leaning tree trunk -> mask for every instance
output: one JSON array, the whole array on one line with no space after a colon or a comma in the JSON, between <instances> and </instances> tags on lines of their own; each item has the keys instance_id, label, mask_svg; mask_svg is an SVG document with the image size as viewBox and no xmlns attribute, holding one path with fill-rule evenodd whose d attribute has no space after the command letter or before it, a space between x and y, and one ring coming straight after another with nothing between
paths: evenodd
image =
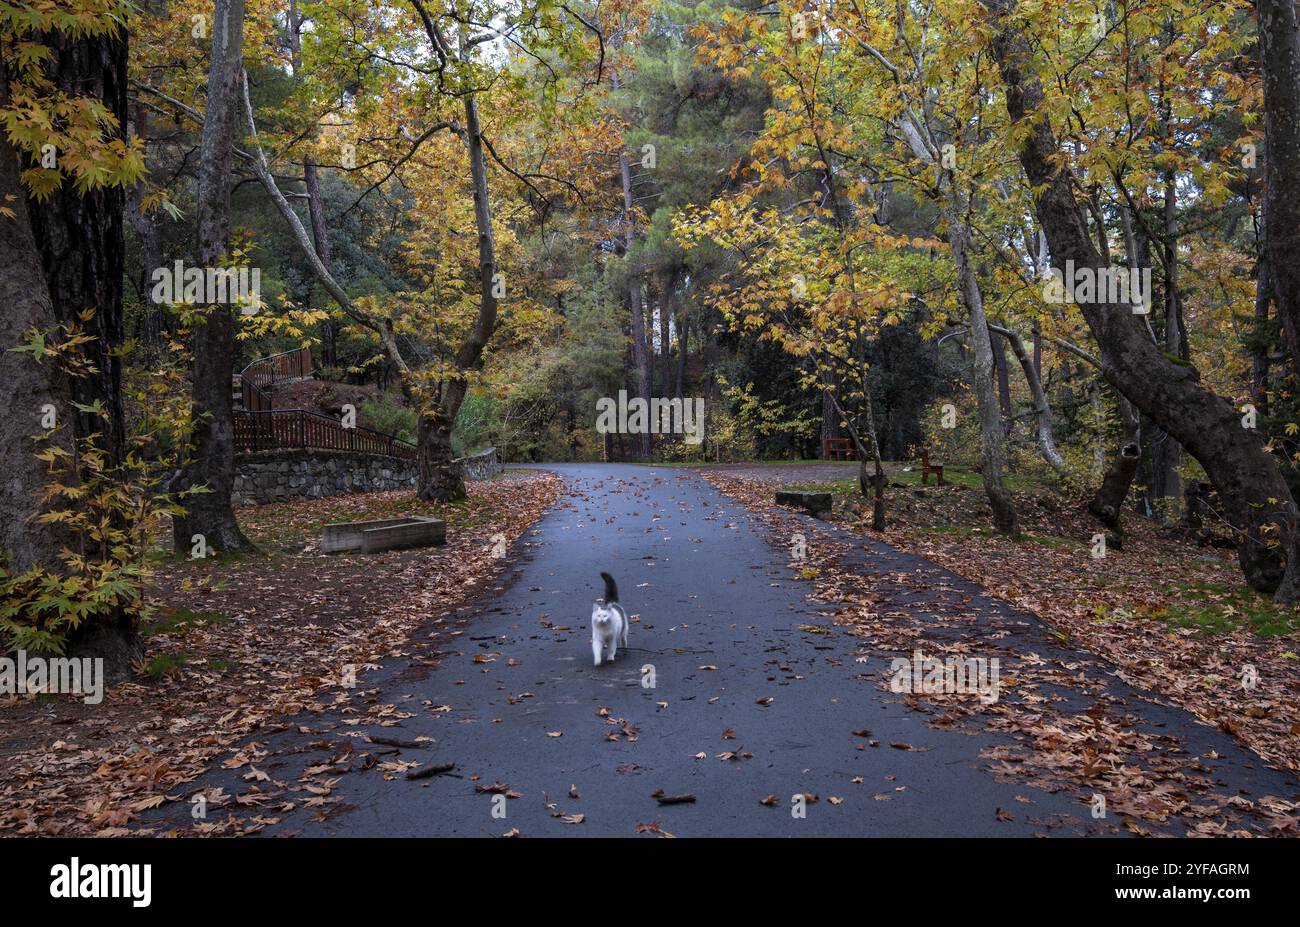
<instances>
[{"instance_id":1,"label":"leaning tree trunk","mask_svg":"<svg viewBox=\"0 0 1300 927\"><path fill-rule=\"evenodd\" d=\"M1300 589L1297 584L1296 505L1282 474L1257 431L1243 428L1238 413L1228 401L1201 386L1195 369L1172 362L1152 343L1143 323L1129 305L1086 302L1079 307L1100 348L1101 370L1107 381L1198 459L1218 491L1228 516L1238 530L1237 555L1247 581L1258 591L1276 591L1280 601L1294 601ZM1082 224L1070 170L1060 167L1060 150L1052 127L1043 113L1043 87L1033 72L1033 50L1021 24L1011 22L1014 0L983 0L994 15L999 29L990 46L1005 83L1008 112L1013 123L1032 122L1020 145L1019 160L1036 195L1036 212L1048 238L1054 260L1097 270L1106 266Z\"/></svg>"},{"instance_id":2,"label":"leaning tree trunk","mask_svg":"<svg viewBox=\"0 0 1300 927\"><path fill-rule=\"evenodd\" d=\"M173 540L176 553L191 549L194 536L201 536L207 550L225 553L253 549L236 522L231 499L235 476L234 425L231 384L234 361L234 310L230 304L206 305L202 320L195 323L192 395L193 459L171 486L173 490L203 486L208 490L185 498L186 515L174 518ZM216 0L206 107L200 148L197 205L199 262L202 267L219 267L227 259L230 227L231 165L240 118L244 0Z\"/></svg>"}]
</instances>

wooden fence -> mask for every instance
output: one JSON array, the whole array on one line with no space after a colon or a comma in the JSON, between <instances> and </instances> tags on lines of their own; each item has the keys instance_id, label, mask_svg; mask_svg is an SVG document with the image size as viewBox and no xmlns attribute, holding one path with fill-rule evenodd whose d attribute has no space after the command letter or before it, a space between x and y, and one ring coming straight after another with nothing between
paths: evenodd
<instances>
[{"instance_id":1,"label":"wooden fence","mask_svg":"<svg viewBox=\"0 0 1300 927\"><path fill-rule=\"evenodd\" d=\"M245 409L251 412L265 412L273 409L271 394L277 381L296 380L311 376L313 370L310 349L305 347L257 359L240 372L240 383L242 403Z\"/></svg>"},{"instance_id":2,"label":"wooden fence","mask_svg":"<svg viewBox=\"0 0 1300 927\"><path fill-rule=\"evenodd\" d=\"M290 449L320 449L384 455L410 460L417 457L416 445L371 429L359 426L345 428L340 421L305 410L236 411L234 422L235 453Z\"/></svg>"}]
</instances>

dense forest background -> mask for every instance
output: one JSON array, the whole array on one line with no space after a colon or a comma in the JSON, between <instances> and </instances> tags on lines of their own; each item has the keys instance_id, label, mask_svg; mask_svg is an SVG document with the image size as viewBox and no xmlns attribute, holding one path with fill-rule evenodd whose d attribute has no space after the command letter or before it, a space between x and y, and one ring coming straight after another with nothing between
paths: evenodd
<instances>
[{"instance_id":1,"label":"dense forest background","mask_svg":"<svg viewBox=\"0 0 1300 927\"><path fill-rule=\"evenodd\" d=\"M363 425L418 445L420 498L447 502L465 494L453 459L491 445L508 461L808 459L843 440L859 460L879 529L889 518L887 464L915 464L924 453L977 474L998 532L1020 532L1009 478L1050 480L1121 544L1125 514L1175 525L1188 517L1236 551L1247 582L1288 602L1299 590L1294 377L1300 286L1300 89L1294 7L1276 2L957 0L816 3L466 0L393 2L56 0L0 5L6 291L6 496L6 628L17 641L53 647L98 613L131 624L148 533L169 514L176 552L199 536L222 552L249 549L232 510L232 377L255 359L310 346L318 385L278 397L330 416L356 405ZM596 401L627 395L705 400L705 438L597 432ZM157 297L159 276L180 267L257 269L261 291L249 301ZM1148 285L1115 292L1096 282L1110 274Z\"/></svg>"}]
</instances>

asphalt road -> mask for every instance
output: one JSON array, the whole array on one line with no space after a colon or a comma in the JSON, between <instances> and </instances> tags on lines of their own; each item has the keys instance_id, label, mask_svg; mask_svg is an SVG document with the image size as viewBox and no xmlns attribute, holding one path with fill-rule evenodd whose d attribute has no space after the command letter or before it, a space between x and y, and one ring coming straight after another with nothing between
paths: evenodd
<instances>
[{"instance_id":1,"label":"asphalt road","mask_svg":"<svg viewBox=\"0 0 1300 927\"><path fill-rule=\"evenodd\" d=\"M336 776L329 805L291 810L265 833L325 836L499 836L515 829L523 836L629 836L657 829L681 836L1015 836L1099 833L1080 792L1047 792L994 778L978 754L1000 736L935 730L853 660L858 642L838 630L830 636L799 631L799 625L828 623L806 596L807 584L791 580L786 554L766 542L740 505L724 498L693 472L623 465L556 465L568 487L562 501L508 552L497 588L417 635L436 642L440 666L429 670L421 659L396 659L357 681L365 704L394 704L413 714L397 727L347 726L336 715L316 716L259 740L271 751L257 766L293 788L304 768L329 757L322 740L336 744L360 730L392 738L431 737L431 743L378 757L455 765L454 773L413 782L375 765ZM1187 751L1218 753L1217 777L1249 794L1296 795L1300 785L1182 712L1144 703L1144 722L1187 737ZM613 664L593 667L587 623L603 569L615 575L632 621L629 646ZM1030 638L1043 636L1038 622L991 600L982 600L993 619ZM219 785L235 796L249 788L239 773L217 769L189 791ZM887 560L889 570L920 560L869 541L860 556ZM187 828L189 808L179 802L163 814ZM652 795L694 795L695 802L660 806ZM477 788L497 782L519 797L500 798ZM793 796L818 796L796 816ZM979 591L950 575L953 589ZM916 750L889 749L893 742L912 744Z\"/></svg>"}]
</instances>

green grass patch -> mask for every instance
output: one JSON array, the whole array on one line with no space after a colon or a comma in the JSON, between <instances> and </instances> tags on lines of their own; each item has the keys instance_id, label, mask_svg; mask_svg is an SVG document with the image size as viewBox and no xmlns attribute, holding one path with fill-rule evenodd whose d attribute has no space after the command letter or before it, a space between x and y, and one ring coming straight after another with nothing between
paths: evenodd
<instances>
[{"instance_id":1,"label":"green grass patch","mask_svg":"<svg viewBox=\"0 0 1300 927\"><path fill-rule=\"evenodd\" d=\"M1180 600L1158 609L1135 611L1124 607L1114 608L1099 606L1094 607L1095 621L1105 624L1141 620L1156 620L1165 624L1171 629L1190 629L1200 637L1210 637L1245 630L1259 637L1285 636L1300 632L1300 610L1276 604L1272 599L1247 588L1213 583L1177 584L1182 593Z\"/></svg>"},{"instance_id":2,"label":"green grass patch","mask_svg":"<svg viewBox=\"0 0 1300 927\"><path fill-rule=\"evenodd\" d=\"M1023 536L1025 540L1031 541L1045 547L1052 549L1066 549L1083 547L1084 545L1077 540L1055 536L1025 533Z\"/></svg>"},{"instance_id":3,"label":"green grass patch","mask_svg":"<svg viewBox=\"0 0 1300 927\"><path fill-rule=\"evenodd\" d=\"M774 486L772 491L783 490L802 492L830 492L834 496L848 498L861 496L858 482L856 478L846 478L833 481L794 484L788 485Z\"/></svg>"},{"instance_id":4,"label":"green grass patch","mask_svg":"<svg viewBox=\"0 0 1300 927\"><path fill-rule=\"evenodd\" d=\"M983 490L983 475L973 471L945 466L944 475L945 486L954 485L969 489ZM1009 490L1019 492L1052 488L1049 484L1032 476L1020 474L1005 474L1004 483ZM932 473L928 483L922 483L922 472L919 466L909 471L889 471L889 479L893 482L914 486L937 486L937 477Z\"/></svg>"},{"instance_id":5,"label":"green grass patch","mask_svg":"<svg viewBox=\"0 0 1300 927\"><path fill-rule=\"evenodd\" d=\"M838 495L859 495L857 476L830 481L821 481L782 487L802 491L830 491ZM919 468L908 471L904 471L891 464L886 464L886 481L910 487L937 487L937 477L932 474L928 483L922 483L922 474ZM958 486L967 489L983 490L983 479L979 473L955 468L945 468L945 487ZM1005 477L1006 486L1012 491L1023 491L1046 488L1045 484L1029 476L1009 475ZM887 495L891 488L887 485Z\"/></svg>"},{"instance_id":6,"label":"green grass patch","mask_svg":"<svg viewBox=\"0 0 1300 927\"><path fill-rule=\"evenodd\" d=\"M141 635L148 636L184 632L196 627L228 622L230 617L218 612L197 612L181 607L167 606L158 609L150 619L141 624Z\"/></svg>"},{"instance_id":7,"label":"green grass patch","mask_svg":"<svg viewBox=\"0 0 1300 927\"><path fill-rule=\"evenodd\" d=\"M1151 617L1167 622L1171 627L1192 629L1204 637L1245 629L1262 638L1293 634L1300 631L1300 611L1274 602L1270 597L1258 593L1244 586L1237 587L1218 583L1181 584L1186 601L1154 612Z\"/></svg>"},{"instance_id":8,"label":"green grass patch","mask_svg":"<svg viewBox=\"0 0 1300 927\"><path fill-rule=\"evenodd\" d=\"M184 654L160 654L150 660L145 671L147 676L158 682L168 675L178 674L188 663L188 657Z\"/></svg>"}]
</instances>

